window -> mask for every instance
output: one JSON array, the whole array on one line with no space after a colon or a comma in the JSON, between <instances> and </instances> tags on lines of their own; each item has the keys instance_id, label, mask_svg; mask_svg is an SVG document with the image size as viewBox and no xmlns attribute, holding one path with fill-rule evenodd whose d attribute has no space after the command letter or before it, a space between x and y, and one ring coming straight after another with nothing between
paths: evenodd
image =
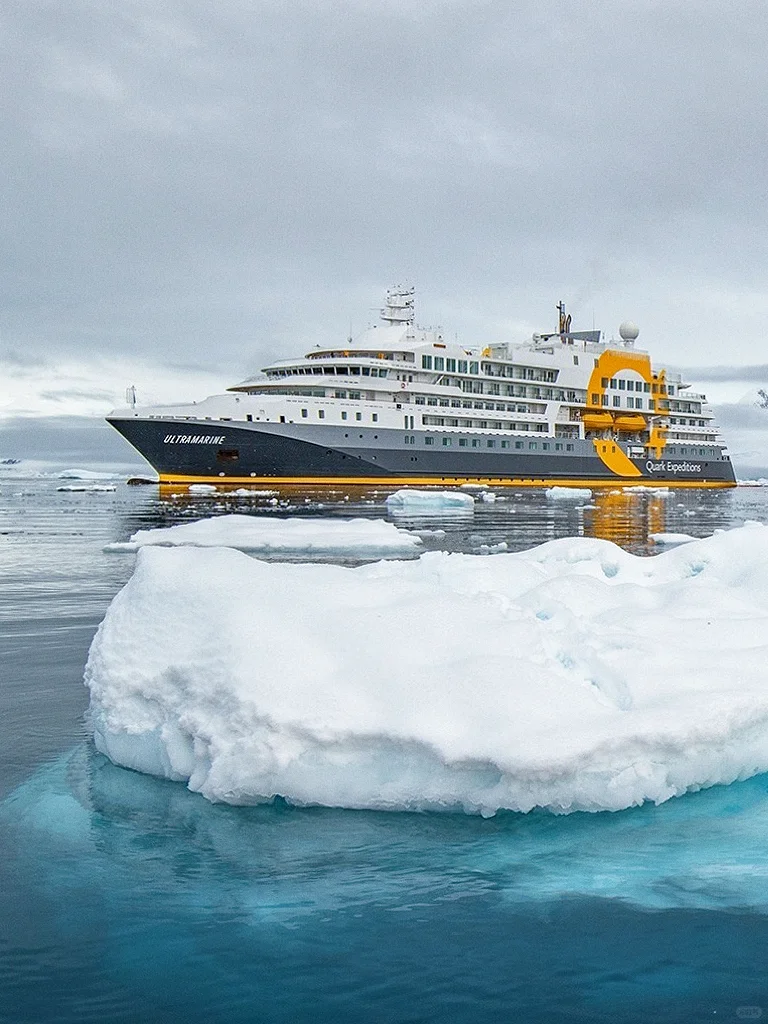
<instances>
[{"instance_id":1,"label":"window","mask_svg":"<svg viewBox=\"0 0 768 1024\"><path fill-rule=\"evenodd\" d=\"M458 373L467 373L468 364L466 360L458 360Z\"/></svg>"},{"instance_id":2,"label":"window","mask_svg":"<svg viewBox=\"0 0 768 1024\"><path fill-rule=\"evenodd\" d=\"M434 369L437 371L442 371L444 368L444 358L440 356L434 356Z\"/></svg>"},{"instance_id":3,"label":"window","mask_svg":"<svg viewBox=\"0 0 768 1024\"><path fill-rule=\"evenodd\" d=\"M456 359L452 358L446 358L446 372L456 372Z\"/></svg>"},{"instance_id":4,"label":"window","mask_svg":"<svg viewBox=\"0 0 768 1024\"><path fill-rule=\"evenodd\" d=\"M626 381L623 379L619 379L618 384L619 391L620 390L625 390L626 388Z\"/></svg>"},{"instance_id":5,"label":"window","mask_svg":"<svg viewBox=\"0 0 768 1024\"><path fill-rule=\"evenodd\" d=\"M555 451L562 451L563 447L562 443L556 443L555 446Z\"/></svg>"},{"instance_id":6,"label":"window","mask_svg":"<svg viewBox=\"0 0 768 1024\"><path fill-rule=\"evenodd\" d=\"M619 407L620 405L620 396L616 395L614 395L612 401L613 406L615 407Z\"/></svg>"},{"instance_id":7,"label":"window","mask_svg":"<svg viewBox=\"0 0 768 1024\"><path fill-rule=\"evenodd\" d=\"M528 446L530 450L536 450L538 447L538 443L536 442L529 442Z\"/></svg>"},{"instance_id":8,"label":"window","mask_svg":"<svg viewBox=\"0 0 768 1024\"><path fill-rule=\"evenodd\" d=\"M602 397L601 402L602 406L608 406L609 402L609 397L607 394L603 394Z\"/></svg>"},{"instance_id":9,"label":"window","mask_svg":"<svg viewBox=\"0 0 768 1024\"><path fill-rule=\"evenodd\" d=\"M550 449L550 445L548 442L544 442L542 445L542 449L544 450L548 450Z\"/></svg>"},{"instance_id":10,"label":"window","mask_svg":"<svg viewBox=\"0 0 768 1024\"><path fill-rule=\"evenodd\" d=\"M633 391L635 387L635 384L633 380L627 380L626 383L626 389L629 391Z\"/></svg>"},{"instance_id":11,"label":"window","mask_svg":"<svg viewBox=\"0 0 768 1024\"><path fill-rule=\"evenodd\" d=\"M644 392L646 393L650 393L650 384L648 383L644 383L643 388Z\"/></svg>"},{"instance_id":12,"label":"window","mask_svg":"<svg viewBox=\"0 0 768 1024\"><path fill-rule=\"evenodd\" d=\"M598 393L593 393L591 396L591 404L596 405L600 404L600 397Z\"/></svg>"},{"instance_id":13,"label":"window","mask_svg":"<svg viewBox=\"0 0 768 1024\"><path fill-rule=\"evenodd\" d=\"M574 365L579 365L579 357L576 355L573 356L573 361Z\"/></svg>"},{"instance_id":14,"label":"window","mask_svg":"<svg viewBox=\"0 0 768 1024\"><path fill-rule=\"evenodd\" d=\"M377 413L373 413L372 416L372 422L378 422L378 415Z\"/></svg>"},{"instance_id":15,"label":"window","mask_svg":"<svg viewBox=\"0 0 768 1024\"><path fill-rule=\"evenodd\" d=\"M334 393L334 397L338 399L344 399L348 396L347 395L346 391L338 390L337 389Z\"/></svg>"},{"instance_id":16,"label":"window","mask_svg":"<svg viewBox=\"0 0 768 1024\"><path fill-rule=\"evenodd\" d=\"M308 409L304 408L301 409L301 414L302 418L307 418L308 416Z\"/></svg>"},{"instance_id":17,"label":"window","mask_svg":"<svg viewBox=\"0 0 768 1024\"><path fill-rule=\"evenodd\" d=\"M434 438L430 436L426 436L424 440L425 445L434 445Z\"/></svg>"},{"instance_id":18,"label":"window","mask_svg":"<svg viewBox=\"0 0 768 1024\"><path fill-rule=\"evenodd\" d=\"M356 422L357 421L361 421L362 417L362 415L360 412L356 412L355 415Z\"/></svg>"},{"instance_id":19,"label":"window","mask_svg":"<svg viewBox=\"0 0 768 1024\"><path fill-rule=\"evenodd\" d=\"M470 374L479 374L479 362L469 362L469 370Z\"/></svg>"},{"instance_id":20,"label":"window","mask_svg":"<svg viewBox=\"0 0 768 1024\"><path fill-rule=\"evenodd\" d=\"M649 399L649 408L650 412L655 410L655 400L653 399Z\"/></svg>"},{"instance_id":21,"label":"window","mask_svg":"<svg viewBox=\"0 0 768 1024\"><path fill-rule=\"evenodd\" d=\"M474 448L478 448L480 443L478 439L474 438L473 438L471 442L471 446Z\"/></svg>"},{"instance_id":22,"label":"window","mask_svg":"<svg viewBox=\"0 0 768 1024\"><path fill-rule=\"evenodd\" d=\"M638 396L635 400L635 408L640 409L644 408L643 407L643 399L639 397Z\"/></svg>"},{"instance_id":23,"label":"window","mask_svg":"<svg viewBox=\"0 0 768 1024\"><path fill-rule=\"evenodd\" d=\"M432 355L422 355L422 369L432 369Z\"/></svg>"},{"instance_id":24,"label":"window","mask_svg":"<svg viewBox=\"0 0 768 1024\"><path fill-rule=\"evenodd\" d=\"M448 437L444 437L443 436L442 441L443 446L447 446L445 447L451 446L452 442L452 439Z\"/></svg>"},{"instance_id":25,"label":"window","mask_svg":"<svg viewBox=\"0 0 768 1024\"><path fill-rule=\"evenodd\" d=\"M341 418L342 420L346 420L347 418L347 413L346 411L342 411L341 414Z\"/></svg>"},{"instance_id":26,"label":"window","mask_svg":"<svg viewBox=\"0 0 768 1024\"><path fill-rule=\"evenodd\" d=\"M250 422L254 421L253 420L253 416L251 414L247 414L246 416L246 420Z\"/></svg>"},{"instance_id":27,"label":"window","mask_svg":"<svg viewBox=\"0 0 768 1024\"><path fill-rule=\"evenodd\" d=\"M495 440L489 439L486 443L486 447L490 449L491 448L495 448Z\"/></svg>"},{"instance_id":28,"label":"window","mask_svg":"<svg viewBox=\"0 0 768 1024\"><path fill-rule=\"evenodd\" d=\"M507 440L502 440L501 443L501 447L502 449L509 448L509 441Z\"/></svg>"},{"instance_id":29,"label":"window","mask_svg":"<svg viewBox=\"0 0 768 1024\"><path fill-rule=\"evenodd\" d=\"M465 438L460 438L458 443L460 447L466 447L467 445L467 439Z\"/></svg>"},{"instance_id":30,"label":"window","mask_svg":"<svg viewBox=\"0 0 768 1024\"><path fill-rule=\"evenodd\" d=\"M371 372L370 367L364 366L361 369L362 375L366 376L370 376Z\"/></svg>"},{"instance_id":31,"label":"window","mask_svg":"<svg viewBox=\"0 0 768 1024\"><path fill-rule=\"evenodd\" d=\"M604 389L608 387L609 385L609 379L607 378L602 378L601 383L602 388Z\"/></svg>"},{"instance_id":32,"label":"window","mask_svg":"<svg viewBox=\"0 0 768 1024\"><path fill-rule=\"evenodd\" d=\"M610 383L610 389L616 390L615 389L617 388L617 384L615 379L611 378Z\"/></svg>"},{"instance_id":33,"label":"window","mask_svg":"<svg viewBox=\"0 0 768 1024\"><path fill-rule=\"evenodd\" d=\"M522 441L515 441L515 449L521 449L525 446L524 445Z\"/></svg>"}]
</instances>

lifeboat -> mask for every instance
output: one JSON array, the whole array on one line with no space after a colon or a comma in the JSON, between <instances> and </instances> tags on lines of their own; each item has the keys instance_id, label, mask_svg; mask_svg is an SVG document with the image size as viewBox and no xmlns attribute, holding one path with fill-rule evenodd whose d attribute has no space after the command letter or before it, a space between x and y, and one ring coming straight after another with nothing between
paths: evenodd
<instances>
[{"instance_id":1,"label":"lifeboat","mask_svg":"<svg viewBox=\"0 0 768 1024\"><path fill-rule=\"evenodd\" d=\"M616 416L614 421L615 429L626 432L639 432L646 429L646 421L644 417L638 414L622 414Z\"/></svg>"},{"instance_id":2,"label":"lifeboat","mask_svg":"<svg viewBox=\"0 0 768 1024\"><path fill-rule=\"evenodd\" d=\"M610 412L587 412L582 415L582 420L586 430L598 430L611 429L614 423L614 419Z\"/></svg>"}]
</instances>

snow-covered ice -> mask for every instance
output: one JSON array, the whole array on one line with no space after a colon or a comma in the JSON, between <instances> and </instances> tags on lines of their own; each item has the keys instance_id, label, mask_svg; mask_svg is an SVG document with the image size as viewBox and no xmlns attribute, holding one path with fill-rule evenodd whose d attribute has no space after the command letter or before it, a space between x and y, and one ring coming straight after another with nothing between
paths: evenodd
<instances>
[{"instance_id":1,"label":"snow-covered ice","mask_svg":"<svg viewBox=\"0 0 768 1024\"><path fill-rule=\"evenodd\" d=\"M649 533L649 539L655 544L668 546L688 543L697 539L689 534L668 532L666 533Z\"/></svg>"},{"instance_id":2,"label":"snow-covered ice","mask_svg":"<svg viewBox=\"0 0 768 1024\"><path fill-rule=\"evenodd\" d=\"M592 497L592 493L591 489L583 488L560 486L554 486L546 489L546 498L553 500L578 501L587 501Z\"/></svg>"},{"instance_id":3,"label":"snow-covered ice","mask_svg":"<svg viewBox=\"0 0 768 1024\"><path fill-rule=\"evenodd\" d=\"M382 562L353 569L329 565L264 563L232 550L142 548L133 577L112 603L92 645L85 678L91 694L90 717L97 747L119 764L186 783L212 800L251 804L280 795L292 802L357 808L454 809L490 814L501 808L525 810L538 806L558 811L619 809L768 771L768 529L752 525L676 547L648 559L634 556L604 540L571 538L553 541L529 551L486 558L436 552L408 562Z\"/></svg>"},{"instance_id":4,"label":"snow-covered ice","mask_svg":"<svg viewBox=\"0 0 768 1024\"><path fill-rule=\"evenodd\" d=\"M76 468L70 468L57 473L56 475L58 479L67 480L67 479L74 480L88 481L107 480L114 479L115 473Z\"/></svg>"},{"instance_id":5,"label":"snow-covered ice","mask_svg":"<svg viewBox=\"0 0 768 1024\"><path fill-rule=\"evenodd\" d=\"M112 484L94 484L83 483L77 484L64 485L57 487L57 492L93 493L108 492L116 492L116 486Z\"/></svg>"},{"instance_id":6,"label":"snow-covered ice","mask_svg":"<svg viewBox=\"0 0 768 1024\"><path fill-rule=\"evenodd\" d=\"M386 504L390 514L417 515L442 514L446 512L460 512L471 513L474 508L475 500L472 494L460 491L421 490L405 488L393 493L386 498Z\"/></svg>"},{"instance_id":7,"label":"snow-covered ice","mask_svg":"<svg viewBox=\"0 0 768 1024\"><path fill-rule=\"evenodd\" d=\"M118 542L107 545L105 551L135 551L140 547L157 546L231 547L246 552L285 556L294 555L333 557L348 556L357 558L412 557L421 553L423 546L419 537L383 520L307 518L275 519L237 514L228 514L164 528L140 530L132 535L128 542Z\"/></svg>"},{"instance_id":8,"label":"snow-covered ice","mask_svg":"<svg viewBox=\"0 0 768 1024\"><path fill-rule=\"evenodd\" d=\"M190 484L187 489L191 494L213 494L217 492L216 485L200 483L201 484Z\"/></svg>"}]
</instances>

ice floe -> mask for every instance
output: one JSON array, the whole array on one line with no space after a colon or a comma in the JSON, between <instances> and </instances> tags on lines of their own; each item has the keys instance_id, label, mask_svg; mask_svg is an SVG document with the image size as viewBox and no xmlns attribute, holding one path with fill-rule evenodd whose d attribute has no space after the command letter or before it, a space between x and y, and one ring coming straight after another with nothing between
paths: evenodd
<instances>
[{"instance_id":1,"label":"ice floe","mask_svg":"<svg viewBox=\"0 0 768 1024\"><path fill-rule=\"evenodd\" d=\"M114 479L116 474L111 472L95 471L78 468L71 468L56 473L57 479L68 480L93 481Z\"/></svg>"},{"instance_id":2,"label":"ice floe","mask_svg":"<svg viewBox=\"0 0 768 1024\"><path fill-rule=\"evenodd\" d=\"M211 800L253 804L280 796L294 803L360 808L457 809L490 815L499 809L615 810L768 771L768 529L753 525L682 545L650 558L635 557L605 540L575 538L552 541L529 551L486 558L433 552L418 560L357 567L257 562L234 550L141 549L132 579L114 599L92 645L85 678L91 694L90 719L97 747L120 765L185 782Z\"/></svg>"},{"instance_id":3,"label":"ice floe","mask_svg":"<svg viewBox=\"0 0 768 1024\"><path fill-rule=\"evenodd\" d=\"M239 514L228 514L163 528L140 530L132 535L128 542L117 542L105 546L106 551L135 551L141 547L156 546L230 547L245 552L279 556L293 555L333 557L349 556L356 559L413 557L423 550L420 537L383 520L310 518L275 519Z\"/></svg>"},{"instance_id":4,"label":"ice floe","mask_svg":"<svg viewBox=\"0 0 768 1024\"><path fill-rule=\"evenodd\" d=\"M417 515L441 514L447 511L471 513L474 508L475 500L472 494L460 491L419 490L406 488L397 491L387 497L385 501L390 514Z\"/></svg>"},{"instance_id":5,"label":"ice floe","mask_svg":"<svg viewBox=\"0 0 768 1024\"><path fill-rule=\"evenodd\" d=\"M683 544L691 542L698 539L690 535L682 533L669 533L649 533L649 540L655 544L667 546Z\"/></svg>"},{"instance_id":6,"label":"ice floe","mask_svg":"<svg viewBox=\"0 0 768 1024\"><path fill-rule=\"evenodd\" d=\"M89 492L93 493L104 492L116 492L116 486L112 484L92 484L82 483L78 484L64 485L57 487L57 492L71 492L78 493Z\"/></svg>"},{"instance_id":7,"label":"ice floe","mask_svg":"<svg viewBox=\"0 0 768 1024\"><path fill-rule=\"evenodd\" d=\"M592 496L592 489L574 487L558 486L554 486L546 489L546 498L553 500L578 501L588 501Z\"/></svg>"}]
</instances>

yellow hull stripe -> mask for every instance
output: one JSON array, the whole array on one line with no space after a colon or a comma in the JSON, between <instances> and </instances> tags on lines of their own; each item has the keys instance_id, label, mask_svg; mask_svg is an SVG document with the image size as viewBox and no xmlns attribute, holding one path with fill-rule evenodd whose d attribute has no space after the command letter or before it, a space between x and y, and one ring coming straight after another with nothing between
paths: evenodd
<instances>
[{"instance_id":1,"label":"yellow hull stripe","mask_svg":"<svg viewBox=\"0 0 768 1024\"><path fill-rule=\"evenodd\" d=\"M649 477L584 479L566 478L504 478L475 476L457 477L398 477L394 476L380 477L321 477L299 476L295 477L209 476L193 476L173 474L160 474L160 485L185 485L203 483L215 484L219 486L244 485L275 488L282 485L321 486L375 486L380 487L417 485L437 487L446 485L485 484L498 486L539 488L556 486L612 489L631 486L700 489L718 489L735 487L736 483L731 481L658 479Z\"/></svg>"}]
</instances>

